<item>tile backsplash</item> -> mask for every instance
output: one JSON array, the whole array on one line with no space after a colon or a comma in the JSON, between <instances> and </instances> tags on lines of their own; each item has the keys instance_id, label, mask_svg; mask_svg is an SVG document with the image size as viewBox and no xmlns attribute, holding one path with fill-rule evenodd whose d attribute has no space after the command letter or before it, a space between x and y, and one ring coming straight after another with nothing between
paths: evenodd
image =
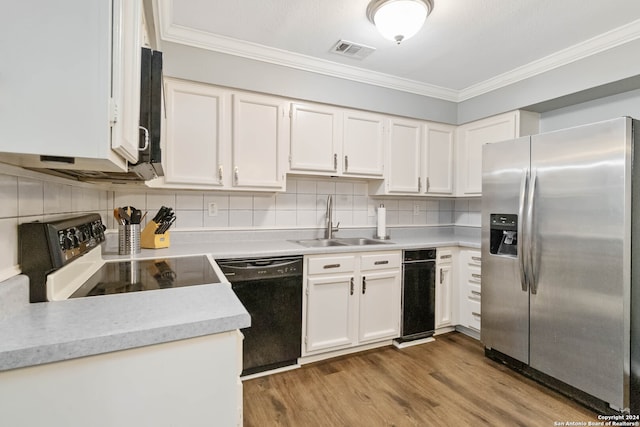
<instances>
[{"instance_id":1,"label":"tile backsplash","mask_svg":"<svg viewBox=\"0 0 640 427\"><path fill-rule=\"evenodd\" d=\"M288 177L286 193L263 193L206 191L168 191L145 189L130 189L116 190L113 194L113 206L130 206L149 211L149 219L163 205L173 207L176 212L176 229L207 229L296 228L319 228L324 226L327 197L332 194L334 202L334 223L340 222L340 227L357 227L372 226L376 224L376 208L382 204L386 207L387 225L433 225L452 224L480 226L480 200L462 199L432 199L400 197L396 198L368 196L367 181ZM114 222L110 221L107 226L114 227Z\"/></svg>"},{"instance_id":2,"label":"tile backsplash","mask_svg":"<svg viewBox=\"0 0 640 427\"><path fill-rule=\"evenodd\" d=\"M451 224L480 227L480 199L441 199L372 197L367 195L367 181L289 177L286 192L277 194L241 192L161 190L135 186L111 188L61 179L30 172L26 177L22 174L0 173L0 233L2 240L0 247L0 281L18 273L18 224L24 222L49 220L64 216L95 212L100 213L107 228L116 228L112 213L115 206L132 206L149 212L145 221L150 220L162 205L173 207L177 217L175 228L187 230L215 229L320 228L324 226L327 196L332 194L334 201L334 222L340 222L341 228L372 226L376 224L376 208L383 203L387 211L387 225L392 226L422 225L426 226Z\"/></svg>"}]
</instances>

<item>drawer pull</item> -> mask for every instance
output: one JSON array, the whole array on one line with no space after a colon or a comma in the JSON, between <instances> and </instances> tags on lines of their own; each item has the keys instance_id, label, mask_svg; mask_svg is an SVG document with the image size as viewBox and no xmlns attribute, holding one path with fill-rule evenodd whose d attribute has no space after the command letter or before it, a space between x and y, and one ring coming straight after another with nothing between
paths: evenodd
<instances>
[{"instance_id":1,"label":"drawer pull","mask_svg":"<svg viewBox=\"0 0 640 427\"><path fill-rule=\"evenodd\" d=\"M472 273L471 277L472 275L472 277L477 279L481 279L481 274L473 273Z\"/></svg>"},{"instance_id":2,"label":"drawer pull","mask_svg":"<svg viewBox=\"0 0 640 427\"><path fill-rule=\"evenodd\" d=\"M472 290L471 293L475 296L481 296L481 292L475 291Z\"/></svg>"},{"instance_id":3,"label":"drawer pull","mask_svg":"<svg viewBox=\"0 0 640 427\"><path fill-rule=\"evenodd\" d=\"M382 265L389 264L389 261L387 260L383 260L379 261L375 261L374 264L375 265Z\"/></svg>"},{"instance_id":4,"label":"drawer pull","mask_svg":"<svg viewBox=\"0 0 640 427\"><path fill-rule=\"evenodd\" d=\"M323 266L324 269L338 268L342 265L340 264L328 264Z\"/></svg>"},{"instance_id":5,"label":"drawer pull","mask_svg":"<svg viewBox=\"0 0 640 427\"><path fill-rule=\"evenodd\" d=\"M476 312L472 312L472 315L476 317L481 318L481 314Z\"/></svg>"},{"instance_id":6,"label":"drawer pull","mask_svg":"<svg viewBox=\"0 0 640 427\"><path fill-rule=\"evenodd\" d=\"M350 295L353 295L354 293L354 279L355 278L351 277L350 282Z\"/></svg>"},{"instance_id":7,"label":"drawer pull","mask_svg":"<svg viewBox=\"0 0 640 427\"><path fill-rule=\"evenodd\" d=\"M481 257L473 256L470 258L474 261L481 262Z\"/></svg>"},{"instance_id":8,"label":"drawer pull","mask_svg":"<svg viewBox=\"0 0 640 427\"><path fill-rule=\"evenodd\" d=\"M362 279L362 294L364 295L366 292L366 277L363 276Z\"/></svg>"},{"instance_id":9,"label":"drawer pull","mask_svg":"<svg viewBox=\"0 0 640 427\"><path fill-rule=\"evenodd\" d=\"M441 254L440 259L448 259L452 258L452 255L450 254L446 255L442 255Z\"/></svg>"}]
</instances>

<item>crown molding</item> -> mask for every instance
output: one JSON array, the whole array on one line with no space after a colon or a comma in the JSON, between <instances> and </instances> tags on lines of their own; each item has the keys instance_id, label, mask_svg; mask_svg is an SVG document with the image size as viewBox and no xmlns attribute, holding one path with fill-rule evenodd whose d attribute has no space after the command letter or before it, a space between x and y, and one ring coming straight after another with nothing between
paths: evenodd
<instances>
[{"instance_id":1,"label":"crown molding","mask_svg":"<svg viewBox=\"0 0 640 427\"><path fill-rule=\"evenodd\" d=\"M377 86L454 102L461 102L527 79L635 40L640 38L640 19L602 34L540 59L460 90L451 89L347 65L341 64L254 43L239 40L173 24L172 0L157 0L160 36L162 40L282 66Z\"/></svg>"},{"instance_id":2,"label":"crown molding","mask_svg":"<svg viewBox=\"0 0 640 427\"><path fill-rule=\"evenodd\" d=\"M635 40L640 39L640 19L584 41L527 64L468 87L459 92L458 101L464 101L472 98L510 85L589 57Z\"/></svg>"}]
</instances>

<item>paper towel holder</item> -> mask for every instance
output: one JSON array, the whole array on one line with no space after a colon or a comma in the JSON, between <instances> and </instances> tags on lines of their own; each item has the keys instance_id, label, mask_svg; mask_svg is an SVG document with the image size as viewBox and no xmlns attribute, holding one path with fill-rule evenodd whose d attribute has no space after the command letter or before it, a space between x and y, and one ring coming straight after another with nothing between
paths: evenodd
<instances>
[{"instance_id":1,"label":"paper towel holder","mask_svg":"<svg viewBox=\"0 0 640 427\"><path fill-rule=\"evenodd\" d=\"M379 224L376 230L376 234L374 235L374 239L379 240L390 240L390 235L387 233L386 232L384 236L379 235L380 225L381 224ZM381 204L380 207L384 209L384 204ZM386 231L386 227L383 227L384 231Z\"/></svg>"}]
</instances>

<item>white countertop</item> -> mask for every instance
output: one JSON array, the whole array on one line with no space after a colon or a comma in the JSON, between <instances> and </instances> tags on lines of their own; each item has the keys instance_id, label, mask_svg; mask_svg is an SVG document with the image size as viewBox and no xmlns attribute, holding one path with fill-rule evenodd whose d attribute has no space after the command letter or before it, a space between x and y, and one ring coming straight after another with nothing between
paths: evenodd
<instances>
[{"instance_id":1,"label":"white countertop","mask_svg":"<svg viewBox=\"0 0 640 427\"><path fill-rule=\"evenodd\" d=\"M122 350L244 328L250 326L250 317L228 284L213 284L31 304L28 301L28 277L19 275L0 284L0 371ZM258 257L365 251L395 250L450 246L480 248L479 230L457 230L453 226L440 228L398 230L392 231L391 243L378 245L307 248L292 241L316 237L308 231L293 232L285 230L238 232L226 232L210 231L173 233L171 247L163 249L145 249L133 256L120 256L106 245L103 251L103 259L138 259L210 254L215 258ZM345 230L335 237L371 237L365 230Z\"/></svg>"}]
</instances>

